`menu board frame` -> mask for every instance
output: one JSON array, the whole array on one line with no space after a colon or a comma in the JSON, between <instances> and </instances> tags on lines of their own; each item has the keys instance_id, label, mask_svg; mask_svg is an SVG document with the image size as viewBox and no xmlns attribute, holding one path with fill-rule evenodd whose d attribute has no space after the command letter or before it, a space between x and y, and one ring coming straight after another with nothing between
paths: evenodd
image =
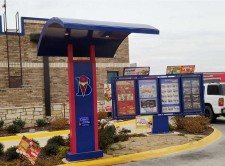
<instances>
[{"instance_id":1,"label":"menu board frame","mask_svg":"<svg viewBox=\"0 0 225 166\"><path fill-rule=\"evenodd\" d=\"M149 79L139 79L137 84L138 88L138 113L141 115L149 115L158 114L159 112L158 88L158 79L151 79L147 78Z\"/></svg>"},{"instance_id":2,"label":"menu board frame","mask_svg":"<svg viewBox=\"0 0 225 166\"><path fill-rule=\"evenodd\" d=\"M174 116L197 115L203 115L205 112L204 98L203 75L201 74L181 74L179 75L156 75L148 77L124 77L120 76L112 78L112 105L113 109L112 114L113 119L126 119L133 118L137 115L147 116L148 115L159 116L163 115L170 116ZM118 105L118 99L117 95L118 93L116 89L116 82L118 81L133 81L133 91L134 95L133 100L133 104L131 105L135 106L135 111L132 112L127 114L123 113L121 114L120 110L118 111L119 106ZM188 110L184 110L184 97L187 97L185 93L183 95L183 80L185 80L185 78L192 79L196 79L200 80L198 89L201 95L197 96L192 96L196 99L193 100L198 100L200 99L201 108L199 109ZM172 99L174 101L171 103L168 102L167 104L174 104L173 102L177 101L175 104L178 108L179 109L175 110L169 111L169 109L165 111L165 103L163 103L162 99L164 100L163 96L161 87L162 85L163 80L176 80L177 88L177 98L173 98L175 97L173 93L171 95L174 96L170 98L170 96L166 96L166 100L170 100ZM142 80L156 80L157 84L157 102L151 101L151 95L147 94L141 95L139 91L140 89L140 85L139 85ZM153 106L157 104L157 113L149 111L143 112L140 107L143 107L143 105L148 108L147 104L153 105ZM123 93L127 95L127 92ZM171 89L172 91L176 89ZM195 89L193 89L194 93Z\"/></svg>"},{"instance_id":3,"label":"menu board frame","mask_svg":"<svg viewBox=\"0 0 225 166\"><path fill-rule=\"evenodd\" d=\"M175 78L161 78L159 82L160 82L159 86L160 90L161 111L161 114L178 114L182 113L181 101L180 84L180 79L177 77L173 77Z\"/></svg>"},{"instance_id":4,"label":"menu board frame","mask_svg":"<svg viewBox=\"0 0 225 166\"><path fill-rule=\"evenodd\" d=\"M196 112L202 112L202 111L204 107L203 105L204 101L202 98L203 98L203 89L200 85L202 84L202 80L201 77L193 77L184 76L186 77L182 77L181 80L182 97L183 108L182 109L185 114ZM195 81L198 80L198 82ZM189 81L189 85L188 83ZM186 79L188 80L185 80ZM187 108L188 107L190 108Z\"/></svg>"},{"instance_id":5,"label":"menu board frame","mask_svg":"<svg viewBox=\"0 0 225 166\"><path fill-rule=\"evenodd\" d=\"M115 86L116 94L115 92L116 104L116 113L118 117L135 116L137 114L136 99L136 81L132 79L120 79L115 81ZM129 90L129 83L126 84L126 82L133 82L133 90L131 86ZM119 86L122 86L118 88L118 82L122 82L125 84L121 85ZM130 109L131 110L133 110L133 112L129 114L126 111ZM121 113L122 110L125 111L126 113Z\"/></svg>"}]
</instances>

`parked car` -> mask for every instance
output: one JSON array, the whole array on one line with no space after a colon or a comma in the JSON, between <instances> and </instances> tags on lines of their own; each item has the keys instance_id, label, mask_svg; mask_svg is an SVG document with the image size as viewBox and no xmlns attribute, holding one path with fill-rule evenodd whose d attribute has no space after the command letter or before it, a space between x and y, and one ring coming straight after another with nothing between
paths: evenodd
<instances>
[{"instance_id":1,"label":"parked car","mask_svg":"<svg viewBox=\"0 0 225 166\"><path fill-rule=\"evenodd\" d=\"M224 103L225 95L225 82L222 83L218 81L212 80L205 80L204 87L205 108L205 114L209 119L211 123L214 123L216 121L217 117L221 116L225 116L225 107Z\"/></svg>"}]
</instances>

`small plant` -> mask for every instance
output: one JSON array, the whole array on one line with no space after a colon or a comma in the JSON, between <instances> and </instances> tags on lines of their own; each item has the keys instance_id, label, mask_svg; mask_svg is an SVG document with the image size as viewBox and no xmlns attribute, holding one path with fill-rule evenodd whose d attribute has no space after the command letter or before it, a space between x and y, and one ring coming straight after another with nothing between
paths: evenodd
<instances>
[{"instance_id":1,"label":"small plant","mask_svg":"<svg viewBox=\"0 0 225 166\"><path fill-rule=\"evenodd\" d=\"M68 134L68 136L65 140L65 146L70 146L70 134Z\"/></svg>"},{"instance_id":2,"label":"small plant","mask_svg":"<svg viewBox=\"0 0 225 166\"><path fill-rule=\"evenodd\" d=\"M102 149L105 153L109 147L114 143L114 140L116 136L116 127L113 125L108 126L106 123L101 123L103 124L100 124L98 129L99 139L99 145L100 149Z\"/></svg>"},{"instance_id":3,"label":"small plant","mask_svg":"<svg viewBox=\"0 0 225 166\"><path fill-rule=\"evenodd\" d=\"M145 137L147 136L143 133L132 133L134 134L129 134L129 137Z\"/></svg>"},{"instance_id":4,"label":"small plant","mask_svg":"<svg viewBox=\"0 0 225 166\"><path fill-rule=\"evenodd\" d=\"M4 146L1 142L0 145L0 156L4 154Z\"/></svg>"},{"instance_id":5,"label":"small plant","mask_svg":"<svg viewBox=\"0 0 225 166\"><path fill-rule=\"evenodd\" d=\"M21 130L25 125L25 121L22 120L17 118L17 120L16 118L13 122L13 124L20 126Z\"/></svg>"},{"instance_id":6,"label":"small plant","mask_svg":"<svg viewBox=\"0 0 225 166\"><path fill-rule=\"evenodd\" d=\"M37 126L40 127L45 127L47 123L45 120L46 119L37 119L36 122Z\"/></svg>"},{"instance_id":7,"label":"small plant","mask_svg":"<svg viewBox=\"0 0 225 166\"><path fill-rule=\"evenodd\" d=\"M61 136L55 136L51 138L47 141L47 144L55 144L59 146L64 146L65 144L65 139Z\"/></svg>"},{"instance_id":8,"label":"small plant","mask_svg":"<svg viewBox=\"0 0 225 166\"><path fill-rule=\"evenodd\" d=\"M70 149L70 147L66 146L60 146L57 153L57 157L61 158L65 158L66 156L66 151L67 153Z\"/></svg>"},{"instance_id":9,"label":"small plant","mask_svg":"<svg viewBox=\"0 0 225 166\"><path fill-rule=\"evenodd\" d=\"M108 117L107 112L103 111L99 111L97 115L98 115L98 120L105 119L107 119L107 115Z\"/></svg>"},{"instance_id":10,"label":"small plant","mask_svg":"<svg viewBox=\"0 0 225 166\"><path fill-rule=\"evenodd\" d=\"M37 140L33 139L30 140L35 143L37 146L38 147L40 148L40 144Z\"/></svg>"},{"instance_id":11,"label":"small plant","mask_svg":"<svg viewBox=\"0 0 225 166\"><path fill-rule=\"evenodd\" d=\"M198 116L194 117L174 117L174 121L175 125L173 126L176 126L176 130L182 130L188 133L196 134L197 133L202 133L207 129L209 128L209 119L203 116Z\"/></svg>"},{"instance_id":12,"label":"small plant","mask_svg":"<svg viewBox=\"0 0 225 166\"><path fill-rule=\"evenodd\" d=\"M4 122L1 118L0 123L0 128L1 130L4 124Z\"/></svg>"},{"instance_id":13,"label":"small plant","mask_svg":"<svg viewBox=\"0 0 225 166\"><path fill-rule=\"evenodd\" d=\"M56 155L59 149L59 146L56 144L48 144L43 148L42 149L44 154L47 155Z\"/></svg>"},{"instance_id":14,"label":"small plant","mask_svg":"<svg viewBox=\"0 0 225 166\"><path fill-rule=\"evenodd\" d=\"M54 129L63 129L65 126L66 125L68 124L68 120L64 118L60 118L53 120L51 123L51 127Z\"/></svg>"},{"instance_id":15,"label":"small plant","mask_svg":"<svg viewBox=\"0 0 225 166\"><path fill-rule=\"evenodd\" d=\"M15 124L12 124L8 126L6 130L7 130L8 133L14 133L12 134L16 133L19 133L21 129L21 127L20 126Z\"/></svg>"},{"instance_id":16,"label":"small plant","mask_svg":"<svg viewBox=\"0 0 225 166\"><path fill-rule=\"evenodd\" d=\"M128 132L129 133L132 131L124 128L121 129L123 130L119 131L114 140L114 142L117 142L122 141L120 142L127 141L129 138Z\"/></svg>"},{"instance_id":17,"label":"small plant","mask_svg":"<svg viewBox=\"0 0 225 166\"><path fill-rule=\"evenodd\" d=\"M9 148L8 148L5 153L5 155L6 161L7 161L19 158L19 154L16 152L17 148L18 147L14 146Z\"/></svg>"}]
</instances>

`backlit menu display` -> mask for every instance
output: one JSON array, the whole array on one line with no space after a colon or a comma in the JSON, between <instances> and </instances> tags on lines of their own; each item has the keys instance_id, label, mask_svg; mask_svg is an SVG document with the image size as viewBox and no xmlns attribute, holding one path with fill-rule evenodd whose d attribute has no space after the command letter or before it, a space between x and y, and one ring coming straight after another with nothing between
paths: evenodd
<instances>
[{"instance_id":1,"label":"backlit menu display","mask_svg":"<svg viewBox=\"0 0 225 166\"><path fill-rule=\"evenodd\" d=\"M157 95L157 80L140 80L138 81L139 89L139 96L140 114L147 114L156 113L158 112Z\"/></svg>"},{"instance_id":2,"label":"backlit menu display","mask_svg":"<svg viewBox=\"0 0 225 166\"><path fill-rule=\"evenodd\" d=\"M183 95L184 111L188 111L201 110L201 106L200 89L200 79L198 78L183 78L182 81L183 91Z\"/></svg>"},{"instance_id":3,"label":"backlit menu display","mask_svg":"<svg viewBox=\"0 0 225 166\"><path fill-rule=\"evenodd\" d=\"M161 95L162 109L162 113L173 113L180 112L179 88L179 84L178 79L161 79Z\"/></svg>"},{"instance_id":4,"label":"backlit menu display","mask_svg":"<svg viewBox=\"0 0 225 166\"><path fill-rule=\"evenodd\" d=\"M136 109L135 92L135 87L134 80L124 80L122 81L116 81L116 92L117 104L117 108L118 116L125 115L132 115L136 114Z\"/></svg>"}]
</instances>

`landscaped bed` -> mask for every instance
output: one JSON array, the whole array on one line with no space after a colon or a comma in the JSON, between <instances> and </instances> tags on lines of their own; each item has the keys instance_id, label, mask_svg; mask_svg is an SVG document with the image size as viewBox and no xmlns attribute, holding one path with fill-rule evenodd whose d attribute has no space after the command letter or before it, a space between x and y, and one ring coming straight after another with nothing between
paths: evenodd
<instances>
[{"instance_id":1,"label":"landscaped bed","mask_svg":"<svg viewBox=\"0 0 225 166\"><path fill-rule=\"evenodd\" d=\"M104 150L104 157L111 157L135 153L167 147L171 146L176 145L184 144L193 141L197 141L205 137L210 134L213 130L205 118L201 117L197 118L177 118L175 126L170 126L171 132L166 134L161 134L153 135L155 134L145 133L139 134L129 133L129 130L118 128L113 125L109 125L105 123L99 125L99 144L101 149ZM46 146L42 148L42 150L37 160L35 165L49 166L54 165L63 164L62 160L65 156L66 151L69 151L69 139L65 139L59 136L53 137L54 141L49 141ZM14 154L12 149L9 153L5 148L5 154L0 155L0 165L4 166L8 166L12 165L14 166L29 165L29 162L22 157L16 156L14 159L7 161L9 156ZM36 127L36 131L47 129L51 131L56 130L52 128L51 124L46 125L48 126L42 127ZM23 129L27 132L30 129ZM190 134L190 130L191 131L195 132ZM68 129L68 126L64 127Z\"/></svg>"}]
</instances>

